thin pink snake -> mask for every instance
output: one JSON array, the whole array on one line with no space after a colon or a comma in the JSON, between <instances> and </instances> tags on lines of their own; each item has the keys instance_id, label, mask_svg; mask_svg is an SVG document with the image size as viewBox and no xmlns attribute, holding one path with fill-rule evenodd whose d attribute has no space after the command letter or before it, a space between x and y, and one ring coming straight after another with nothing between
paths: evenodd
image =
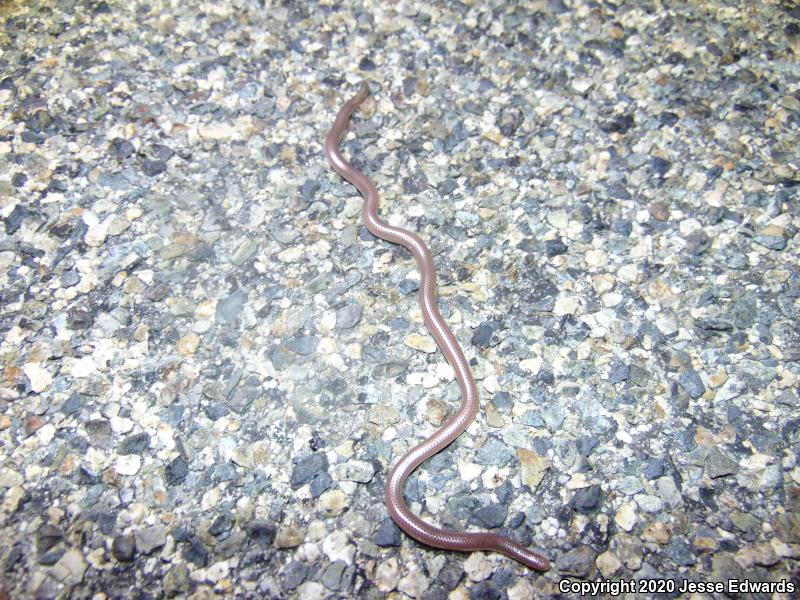
<instances>
[{"instance_id":1,"label":"thin pink snake","mask_svg":"<svg viewBox=\"0 0 800 600\"><path fill-rule=\"evenodd\" d=\"M337 173L357 188L364 199L363 216L366 228L374 235L386 241L404 246L411 252L418 266L421 279L418 300L427 327L446 359L453 369L462 395L461 405L443 426L427 439L413 448L398 461L389 473L385 491L386 505L391 518L403 531L423 544L448 550L463 551L497 551L531 568L546 572L550 566L548 559L504 536L487 532L461 532L441 529L427 523L411 512L403 497L403 489L406 479L421 463L439 452L457 438L471 423L479 407L478 394L469 365L457 340L439 313L435 297L435 269L431 252L423 241L415 234L384 222L378 217L378 193L373 183L344 159L339 149L340 140L346 130L353 112L369 96L369 86L363 81L359 92L342 106L326 139L325 146L326 157Z\"/></svg>"}]
</instances>

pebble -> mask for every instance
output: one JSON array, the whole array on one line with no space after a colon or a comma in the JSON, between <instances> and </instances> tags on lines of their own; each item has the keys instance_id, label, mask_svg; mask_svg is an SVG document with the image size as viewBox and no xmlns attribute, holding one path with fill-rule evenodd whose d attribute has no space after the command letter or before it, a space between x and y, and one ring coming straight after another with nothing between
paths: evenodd
<instances>
[{"instance_id":1,"label":"pebble","mask_svg":"<svg viewBox=\"0 0 800 600\"><path fill-rule=\"evenodd\" d=\"M119 535L114 537L112 545L112 554L117 561L122 562L129 562L133 561L136 549L134 537L130 535Z\"/></svg>"},{"instance_id":2,"label":"pebble","mask_svg":"<svg viewBox=\"0 0 800 600\"><path fill-rule=\"evenodd\" d=\"M593 550L586 546L580 546L560 555L555 561L554 566L558 573L564 576L587 578L594 570L596 556Z\"/></svg>"},{"instance_id":3,"label":"pebble","mask_svg":"<svg viewBox=\"0 0 800 600\"><path fill-rule=\"evenodd\" d=\"M398 561L396 557L391 557L386 560L378 562L375 573L375 583L378 589L383 592L390 592L396 589L399 582L401 573Z\"/></svg>"},{"instance_id":4,"label":"pebble","mask_svg":"<svg viewBox=\"0 0 800 600\"><path fill-rule=\"evenodd\" d=\"M636 510L637 506L634 502L625 502L620 507L615 514L614 519L615 523L624 531L629 532L633 530L636 525L638 519Z\"/></svg>"},{"instance_id":5,"label":"pebble","mask_svg":"<svg viewBox=\"0 0 800 600\"><path fill-rule=\"evenodd\" d=\"M356 550L355 546L349 541L349 537L346 532L339 530L332 533L325 538L322 543L322 551L330 561L335 561L340 560L349 565L352 563Z\"/></svg>"},{"instance_id":6,"label":"pebble","mask_svg":"<svg viewBox=\"0 0 800 600\"><path fill-rule=\"evenodd\" d=\"M464 561L463 566L463 570L469 580L473 582L480 582L486 580L492 575L493 571L492 563L488 560L483 552L472 552Z\"/></svg>"},{"instance_id":7,"label":"pebble","mask_svg":"<svg viewBox=\"0 0 800 600\"><path fill-rule=\"evenodd\" d=\"M728 456L716 448L714 448L709 451L705 461L705 473L709 478L714 479L728 475L735 474L738 470L738 464Z\"/></svg>"},{"instance_id":8,"label":"pebble","mask_svg":"<svg viewBox=\"0 0 800 600\"><path fill-rule=\"evenodd\" d=\"M428 353L436 352L437 348L435 341L430 336L413 333L405 338L405 344L413 349Z\"/></svg>"},{"instance_id":9,"label":"pebble","mask_svg":"<svg viewBox=\"0 0 800 600\"><path fill-rule=\"evenodd\" d=\"M693 370L686 370L679 375L678 380L679 385L694 399L701 397L705 392L705 386L697 373Z\"/></svg>"},{"instance_id":10,"label":"pebble","mask_svg":"<svg viewBox=\"0 0 800 600\"><path fill-rule=\"evenodd\" d=\"M45 391L52 385L53 379L48 370L35 363L26 363L23 367L23 372L30 382L31 390L36 393L40 393Z\"/></svg>"},{"instance_id":11,"label":"pebble","mask_svg":"<svg viewBox=\"0 0 800 600\"><path fill-rule=\"evenodd\" d=\"M166 543L166 528L162 525L158 524L135 530L136 549L143 554L149 554L161 547Z\"/></svg>"},{"instance_id":12,"label":"pebble","mask_svg":"<svg viewBox=\"0 0 800 600\"><path fill-rule=\"evenodd\" d=\"M519 448L517 452L521 467L522 482L533 490L536 490L547 471L551 466L551 461L535 452Z\"/></svg>"},{"instance_id":13,"label":"pebble","mask_svg":"<svg viewBox=\"0 0 800 600\"><path fill-rule=\"evenodd\" d=\"M296 527L288 526L281 526L277 531L274 542L275 547L281 549L294 548L300 545L306 537L303 531Z\"/></svg>"},{"instance_id":14,"label":"pebble","mask_svg":"<svg viewBox=\"0 0 800 600\"><path fill-rule=\"evenodd\" d=\"M401 534L400 530L388 516L381 523L381 524L372 540L377 546L384 547L400 546L401 542Z\"/></svg>"},{"instance_id":15,"label":"pebble","mask_svg":"<svg viewBox=\"0 0 800 600\"><path fill-rule=\"evenodd\" d=\"M374 468L372 464L365 461L357 460L351 460L344 463L336 465L335 470L340 480L348 481L352 481L360 483L368 483L374 478Z\"/></svg>"},{"instance_id":16,"label":"pebble","mask_svg":"<svg viewBox=\"0 0 800 600\"><path fill-rule=\"evenodd\" d=\"M121 475L131 476L138 474L142 462L141 457L137 455L125 455L119 457L116 462L116 471Z\"/></svg>"}]
</instances>

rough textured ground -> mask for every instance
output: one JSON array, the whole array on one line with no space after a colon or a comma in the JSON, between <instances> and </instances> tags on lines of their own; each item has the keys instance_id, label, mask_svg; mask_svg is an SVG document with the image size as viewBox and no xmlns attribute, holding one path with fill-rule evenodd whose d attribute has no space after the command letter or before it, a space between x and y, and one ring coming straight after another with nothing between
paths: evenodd
<instances>
[{"instance_id":1,"label":"rough textured ground","mask_svg":"<svg viewBox=\"0 0 800 600\"><path fill-rule=\"evenodd\" d=\"M555 596L560 579L800 581L799 247L800 11L792 2L550 0L516 4L501 2L298 3L46 1L3 3L0 36L0 330L0 597L145 598L154 597L514 599ZM495 554L458 555L425 548L394 529L383 505L382 488L389 464L443 420L459 401L451 373L428 337L416 306L417 272L405 251L373 238L360 226L360 197L323 162L322 142L336 111L366 77L374 94L357 114L344 152L378 184L388 220L420 231L436 253L442 310L471 357L482 395L482 412L468 432L409 481L406 492L416 511L447 527L503 530L552 557L555 568L541 576Z\"/></svg>"}]
</instances>

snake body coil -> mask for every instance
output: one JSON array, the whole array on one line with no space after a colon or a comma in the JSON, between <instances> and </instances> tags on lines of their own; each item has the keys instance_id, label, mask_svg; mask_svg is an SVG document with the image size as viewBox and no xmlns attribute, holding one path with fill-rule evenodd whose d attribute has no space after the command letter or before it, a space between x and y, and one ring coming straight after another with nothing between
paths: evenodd
<instances>
[{"instance_id":1,"label":"snake body coil","mask_svg":"<svg viewBox=\"0 0 800 600\"><path fill-rule=\"evenodd\" d=\"M330 163L339 175L355 186L364 198L363 217L367 229L374 235L386 241L402 245L411 252L420 270L419 304L427 327L446 359L453 369L462 395L461 405L442 427L427 439L413 448L397 462L389 474L385 491L387 509L394 522L409 535L427 545L448 550L463 551L494 551L499 552L531 568L543 571L549 569L549 561L543 556L503 536L487 532L463 532L444 530L430 525L411 512L403 497L403 487L408 476L424 461L439 452L459 436L471 423L478 409L478 394L469 365L457 340L439 313L435 297L435 269L431 252L422 240L415 234L382 221L378 215L378 193L373 183L361 172L348 163L340 153L339 144L354 111L369 96L369 87L364 81L358 93L342 106L326 139L325 153Z\"/></svg>"}]
</instances>

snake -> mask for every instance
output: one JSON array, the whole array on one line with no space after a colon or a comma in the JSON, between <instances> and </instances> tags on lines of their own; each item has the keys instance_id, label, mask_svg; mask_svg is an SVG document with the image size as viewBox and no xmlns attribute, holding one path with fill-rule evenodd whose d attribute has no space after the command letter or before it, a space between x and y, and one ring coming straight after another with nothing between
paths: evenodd
<instances>
[{"instance_id":1,"label":"snake","mask_svg":"<svg viewBox=\"0 0 800 600\"><path fill-rule=\"evenodd\" d=\"M440 314L436 300L436 278L433 257L428 247L417 234L392 225L381 219L378 214L379 195L375 186L367 176L347 162L340 151L341 140L355 111L370 94L369 85L363 81L357 94L342 105L325 140L324 151L329 163L340 176L355 187L363 198L362 217L367 230L379 239L405 247L413 256L420 274L418 301L427 328L452 369L461 393L461 403L458 409L429 437L409 450L389 471L385 488L385 500L388 514L401 530L424 545L445 550L465 552L483 551L500 553L532 569L544 572L550 568L549 560L540 553L531 550L508 537L490 532L459 531L442 529L427 522L413 513L404 499L403 490L407 478L421 463L438 453L456 439L472 422L479 408L478 392L469 364L457 339Z\"/></svg>"}]
</instances>

